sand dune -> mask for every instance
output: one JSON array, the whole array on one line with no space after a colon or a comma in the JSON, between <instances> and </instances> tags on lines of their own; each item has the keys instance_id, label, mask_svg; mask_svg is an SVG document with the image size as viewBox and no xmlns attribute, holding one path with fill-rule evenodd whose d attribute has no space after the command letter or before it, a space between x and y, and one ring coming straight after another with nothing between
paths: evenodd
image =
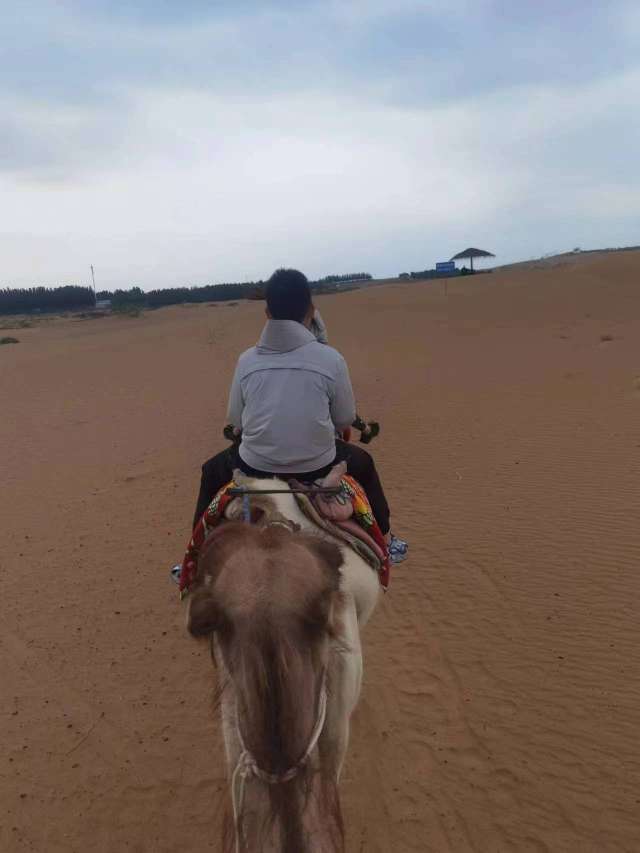
<instances>
[{"instance_id":1,"label":"sand dune","mask_svg":"<svg viewBox=\"0 0 640 853\"><path fill-rule=\"evenodd\" d=\"M374 448L395 514L395 528L412 542L412 560L396 569L390 590L365 635L365 685L342 787L350 853L564 851L603 853L640 850L640 669L638 597L640 590L640 253L621 253L548 270L519 269L448 282L395 284L318 299L333 342L348 358L362 414L380 419L384 431ZM217 851L224 771L217 721L210 710L213 675L206 648L186 636L181 608L165 571L184 549L201 462L220 446L227 390L237 353L255 340L262 325L261 305L175 307L132 318L57 321L15 333L21 344L0 348L1 564L3 581L1 639L0 849L5 852Z\"/></svg>"}]
</instances>

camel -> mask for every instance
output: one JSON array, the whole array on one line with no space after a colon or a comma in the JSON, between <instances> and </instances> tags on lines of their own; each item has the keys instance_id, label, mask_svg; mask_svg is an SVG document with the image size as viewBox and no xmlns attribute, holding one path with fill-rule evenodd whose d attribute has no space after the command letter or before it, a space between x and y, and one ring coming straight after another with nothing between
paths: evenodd
<instances>
[{"instance_id":1,"label":"camel","mask_svg":"<svg viewBox=\"0 0 640 853\"><path fill-rule=\"evenodd\" d=\"M358 700L363 676L360 631L376 607L379 590L378 574L353 551L317 528L304 516L291 493L252 495L251 525L242 523L242 500L231 501L225 513L226 521L212 531L201 553L197 577L189 598L187 628L195 637L210 637L221 684L221 714L233 810L233 830L227 833L226 849L240 853L343 853L345 847L338 784L348 745L350 718ZM242 484L251 489L287 489L282 480L251 480L239 475Z\"/></svg>"}]
</instances>

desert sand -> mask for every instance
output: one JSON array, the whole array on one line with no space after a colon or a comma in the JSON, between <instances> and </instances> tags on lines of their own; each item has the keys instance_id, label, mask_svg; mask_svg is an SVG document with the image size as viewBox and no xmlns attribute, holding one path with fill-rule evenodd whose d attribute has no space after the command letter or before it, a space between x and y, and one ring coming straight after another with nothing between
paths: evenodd
<instances>
[{"instance_id":1,"label":"desert sand","mask_svg":"<svg viewBox=\"0 0 640 853\"><path fill-rule=\"evenodd\" d=\"M380 420L383 433L372 446L387 488L397 531L411 542L411 559L395 569L390 588L364 635L365 681L342 785L349 853L640 851L640 253L622 253L555 268L513 270L453 281L392 284L318 299L332 341L349 362L362 415ZM2 570L0 674L0 851L51 853L179 853L217 850L226 783L218 721L212 710L213 673L207 646L186 635L183 609L167 571L184 551L202 462L221 447L227 390L237 354L256 340L262 325L262 303L173 308L132 318L62 319L13 332L21 343L0 348L0 563Z\"/></svg>"}]
</instances>

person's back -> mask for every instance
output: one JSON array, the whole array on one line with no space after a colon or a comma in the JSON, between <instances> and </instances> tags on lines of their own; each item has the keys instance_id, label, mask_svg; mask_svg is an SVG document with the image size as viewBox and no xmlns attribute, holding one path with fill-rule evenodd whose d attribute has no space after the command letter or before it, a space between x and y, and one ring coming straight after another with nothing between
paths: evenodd
<instances>
[{"instance_id":1,"label":"person's back","mask_svg":"<svg viewBox=\"0 0 640 853\"><path fill-rule=\"evenodd\" d=\"M232 385L228 414L228 421L243 432L239 453L245 463L255 469L277 473L311 472L329 465L335 458L335 431L348 427L355 419L355 403L346 363L336 350L318 342L312 332L299 321L284 319L269 319L257 345L248 350L240 357Z\"/></svg>"}]
</instances>

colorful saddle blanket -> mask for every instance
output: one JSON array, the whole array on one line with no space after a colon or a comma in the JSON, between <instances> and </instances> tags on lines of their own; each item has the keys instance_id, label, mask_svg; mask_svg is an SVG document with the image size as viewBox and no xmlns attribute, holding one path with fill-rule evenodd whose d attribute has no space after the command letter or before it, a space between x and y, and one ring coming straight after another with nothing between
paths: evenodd
<instances>
[{"instance_id":1,"label":"colorful saddle blanket","mask_svg":"<svg viewBox=\"0 0 640 853\"><path fill-rule=\"evenodd\" d=\"M373 514L364 490L354 478L344 473L344 469L336 467L322 485L338 485L341 491L334 496L294 493L300 508L315 524L348 544L378 572L381 585L386 590L389 582L390 566L386 543ZM233 480L220 490L198 522L194 530L182 563L179 586L182 596L186 593L196 577L199 554L209 534L220 522L229 503L238 497L229 493L229 489L235 486ZM292 481L299 489L302 484Z\"/></svg>"}]
</instances>

